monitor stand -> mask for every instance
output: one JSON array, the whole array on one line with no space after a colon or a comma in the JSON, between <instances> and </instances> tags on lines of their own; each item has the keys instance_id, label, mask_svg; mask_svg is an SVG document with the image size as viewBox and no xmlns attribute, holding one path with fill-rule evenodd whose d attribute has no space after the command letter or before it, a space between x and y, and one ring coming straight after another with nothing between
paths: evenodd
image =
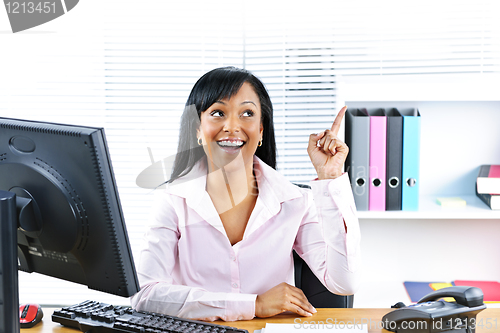
<instances>
[{"instance_id":1,"label":"monitor stand","mask_svg":"<svg viewBox=\"0 0 500 333\"><path fill-rule=\"evenodd\" d=\"M19 313L18 276L17 233L18 217L16 205L16 196L14 193L0 190L0 247L1 251L0 262L0 332L20 332Z\"/></svg>"}]
</instances>

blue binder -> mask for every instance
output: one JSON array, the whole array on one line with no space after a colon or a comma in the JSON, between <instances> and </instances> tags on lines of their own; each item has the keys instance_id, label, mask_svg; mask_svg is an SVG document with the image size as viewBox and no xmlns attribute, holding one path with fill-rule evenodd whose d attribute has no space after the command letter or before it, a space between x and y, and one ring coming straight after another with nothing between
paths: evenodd
<instances>
[{"instance_id":1,"label":"blue binder","mask_svg":"<svg viewBox=\"0 0 500 333\"><path fill-rule=\"evenodd\" d=\"M403 150L402 173L402 179L403 183L402 192L402 210L411 211L416 211L419 207L419 186L420 180L419 175L420 153L420 135L421 119L418 109L400 109L400 112L403 116Z\"/></svg>"}]
</instances>

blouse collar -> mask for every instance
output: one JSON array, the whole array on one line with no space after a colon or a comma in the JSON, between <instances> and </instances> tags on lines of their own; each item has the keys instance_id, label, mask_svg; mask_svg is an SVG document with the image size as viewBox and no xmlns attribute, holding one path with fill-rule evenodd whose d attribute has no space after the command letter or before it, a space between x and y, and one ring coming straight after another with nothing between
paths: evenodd
<instances>
[{"instance_id":1,"label":"blouse collar","mask_svg":"<svg viewBox=\"0 0 500 333\"><path fill-rule=\"evenodd\" d=\"M265 194L266 197L274 197L278 203L297 198L302 196L297 186L293 185L282 175L264 162L258 157L254 155L254 171L258 183L259 191L259 196ZM167 186L167 192L188 199L192 200L200 197L200 192L206 191L207 167L206 158L202 158L194 165L192 170L186 175L177 179Z\"/></svg>"}]
</instances>

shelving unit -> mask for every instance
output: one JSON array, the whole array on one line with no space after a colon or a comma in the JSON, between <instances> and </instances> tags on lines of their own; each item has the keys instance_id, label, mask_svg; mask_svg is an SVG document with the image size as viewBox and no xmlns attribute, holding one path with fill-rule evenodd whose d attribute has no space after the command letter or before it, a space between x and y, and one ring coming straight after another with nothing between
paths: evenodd
<instances>
[{"instance_id":1,"label":"shelving unit","mask_svg":"<svg viewBox=\"0 0 500 333\"><path fill-rule=\"evenodd\" d=\"M358 211L358 218L363 219L441 219L500 219L500 210L490 210L480 199L473 195L459 195L459 197L465 200L467 204L463 207L458 207L454 208L450 207L443 207L436 203L436 196L426 196L420 198L420 206L418 211Z\"/></svg>"},{"instance_id":2,"label":"shelving unit","mask_svg":"<svg viewBox=\"0 0 500 333\"><path fill-rule=\"evenodd\" d=\"M338 104L350 107L394 107L399 108L418 107L421 115L420 188L420 206L418 211L358 211L360 221L364 280L354 302L354 307L387 307L399 301L409 304L410 300L403 286L403 281L415 281L450 282L454 280L500 280L500 266L496 265L500 258L500 211L491 210L475 194L475 181L480 164L500 164L500 96L496 90L500 83L500 76L491 74L456 75L377 76L339 78ZM436 197L460 197L468 203L465 207L449 208L440 206L436 201ZM496 304L488 304L488 308L500 306Z\"/></svg>"}]
</instances>

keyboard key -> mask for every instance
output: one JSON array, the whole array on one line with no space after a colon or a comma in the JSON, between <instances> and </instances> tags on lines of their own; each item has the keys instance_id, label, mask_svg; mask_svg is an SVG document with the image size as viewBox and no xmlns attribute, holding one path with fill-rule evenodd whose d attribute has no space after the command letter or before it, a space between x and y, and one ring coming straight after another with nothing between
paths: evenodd
<instances>
[{"instance_id":1,"label":"keyboard key","mask_svg":"<svg viewBox=\"0 0 500 333\"><path fill-rule=\"evenodd\" d=\"M154 333L179 332L180 333L249 333L245 330L226 327L226 326L185 319L151 312L142 311L138 312L128 307L111 305L94 301L86 301L81 303L54 311L52 320L85 332L91 329L93 333L123 332Z\"/></svg>"}]
</instances>

